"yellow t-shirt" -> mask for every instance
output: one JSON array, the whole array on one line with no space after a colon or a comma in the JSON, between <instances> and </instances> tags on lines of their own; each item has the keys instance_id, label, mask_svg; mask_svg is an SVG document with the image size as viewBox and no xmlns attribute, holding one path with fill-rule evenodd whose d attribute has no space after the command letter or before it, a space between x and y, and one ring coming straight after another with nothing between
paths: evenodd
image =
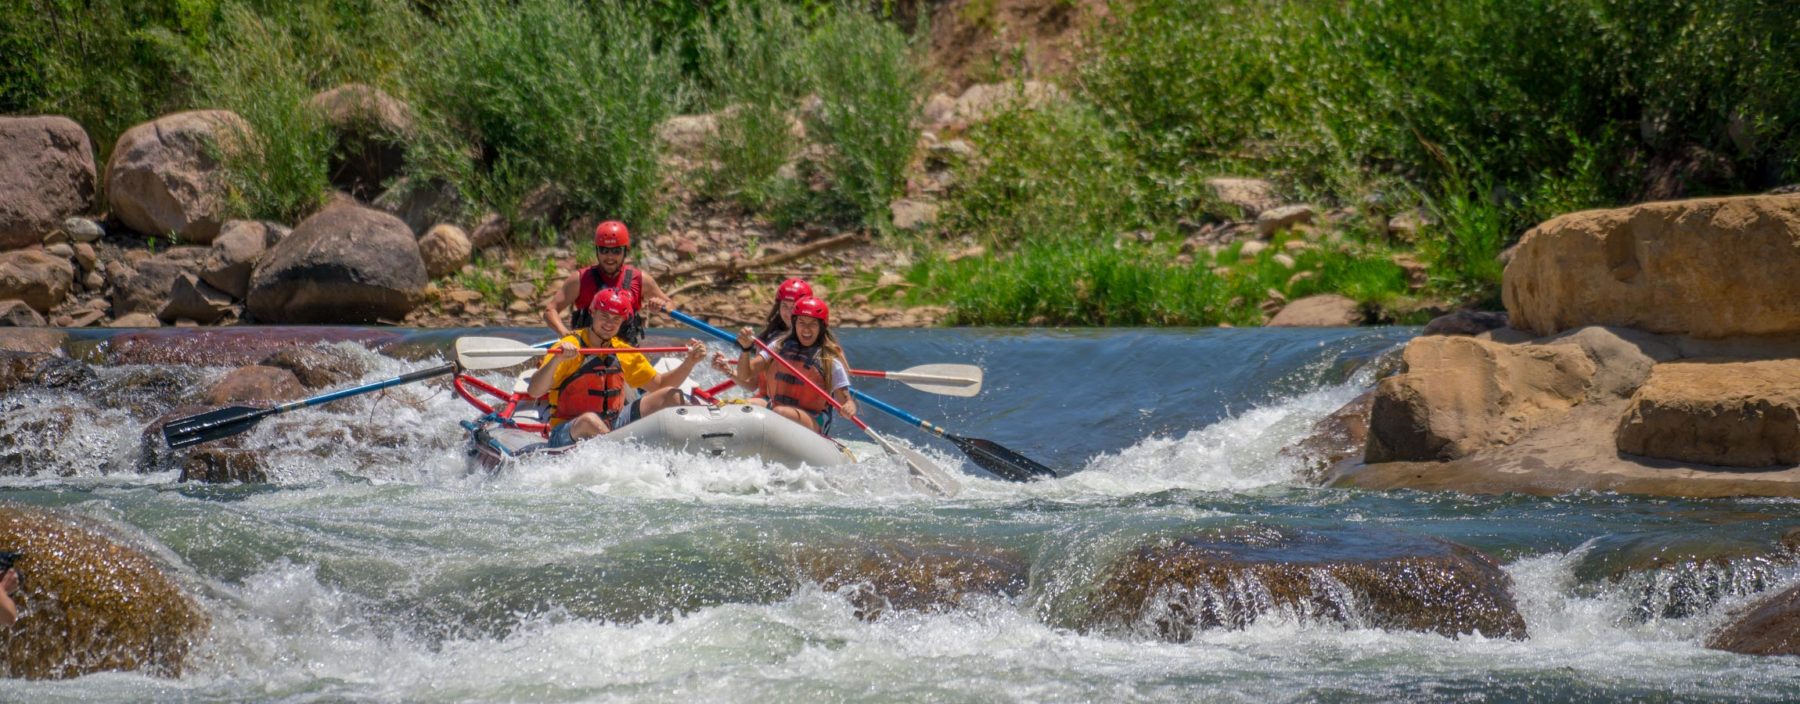
<instances>
[{"instance_id":1,"label":"yellow t-shirt","mask_svg":"<svg viewBox=\"0 0 1800 704\"><path fill-rule=\"evenodd\" d=\"M648 385L655 379L657 372L641 353L621 353L617 355L621 366L625 382L630 386L641 388ZM553 372L552 390L548 393L548 402L553 406L557 405L559 393L556 389L560 388L580 367L587 360L587 356L580 356L573 360L562 362ZM558 342L570 342L581 348L603 347L618 348L631 348L628 344L616 336L603 345L596 345L589 342L591 334L589 330L583 329L574 334L563 338ZM540 363L540 368L556 361L556 354L548 353ZM560 424L562 419L552 418L552 426Z\"/></svg>"}]
</instances>

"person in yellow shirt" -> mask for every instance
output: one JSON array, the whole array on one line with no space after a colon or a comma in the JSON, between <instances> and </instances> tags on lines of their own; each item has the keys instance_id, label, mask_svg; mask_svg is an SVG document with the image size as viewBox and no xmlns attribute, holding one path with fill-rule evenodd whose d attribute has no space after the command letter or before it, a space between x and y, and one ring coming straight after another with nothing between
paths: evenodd
<instances>
[{"instance_id":1,"label":"person in yellow shirt","mask_svg":"<svg viewBox=\"0 0 1800 704\"><path fill-rule=\"evenodd\" d=\"M688 404L680 387L707 352L704 343L690 338L688 352L679 368L662 375L639 353L580 355L577 349L601 347L624 348L631 346L618 337L622 325L636 310L630 293L615 289L600 290L591 300L591 324L560 340L545 357L530 380L527 393L534 398L547 396L551 409L549 447L562 447L609 432L668 407ZM644 389L644 394L627 405L624 400L626 386Z\"/></svg>"}]
</instances>

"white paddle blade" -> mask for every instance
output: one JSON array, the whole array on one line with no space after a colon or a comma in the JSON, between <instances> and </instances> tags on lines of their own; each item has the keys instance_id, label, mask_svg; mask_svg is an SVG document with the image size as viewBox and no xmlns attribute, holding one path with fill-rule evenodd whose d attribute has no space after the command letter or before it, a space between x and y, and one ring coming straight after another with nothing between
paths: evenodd
<instances>
[{"instance_id":1,"label":"white paddle blade","mask_svg":"<svg viewBox=\"0 0 1800 704\"><path fill-rule=\"evenodd\" d=\"M901 459L907 466L911 474L912 483L945 498L952 498L959 494L962 488L960 483L953 479L935 464L918 452L898 446L870 429L867 434L879 442L887 451Z\"/></svg>"},{"instance_id":2,"label":"white paddle blade","mask_svg":"<svg viewBox=\"0 0 1800 704\"><path fill-rule=\"evenodd\" d=\"M905 383L910 387L930 393L960 397L972 397L978 394L982 388L983 374L982 369L973 365L950 364L931 364L917 366L898 372L888 372L887 378Z\"/></svg>"},{"instance_id":3,"label":"white paddle blade","mask_svg":"<svg viewBox=\"0 0 1800 704\"><path fill-rule=\"evenodd\" d=\"M505 368L538 358L545 351L511 339L490 337L463 337L456 340L455 347L459 366L467 370L483 370Z\"/></svg>"}]
</instances>

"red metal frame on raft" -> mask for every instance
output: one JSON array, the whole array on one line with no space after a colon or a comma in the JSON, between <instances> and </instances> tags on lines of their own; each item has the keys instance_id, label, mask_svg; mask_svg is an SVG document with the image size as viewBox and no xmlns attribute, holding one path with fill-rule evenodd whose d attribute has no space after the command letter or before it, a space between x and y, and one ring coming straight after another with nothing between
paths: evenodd
<instances>
[{"instance_id":1,"label":"red metal frame on raft","mask_svg":"<svg viewBox=\"0 0 1800 704\"><path fill-rule=\"evenodd\" d=\"M512 415L519 401L529 397L525 395L505 392L494 386L477 378L459 373L453 377L453 389L466 401L485 414L496 416L522 430L539 433L547 436L549 429L548 424L531 421L520 421L512 419ZM492 406L478 398L464 386L465 382L474 385L477 389L506 402L503 410L497 413Z\"/></svg>"}]
</instances>

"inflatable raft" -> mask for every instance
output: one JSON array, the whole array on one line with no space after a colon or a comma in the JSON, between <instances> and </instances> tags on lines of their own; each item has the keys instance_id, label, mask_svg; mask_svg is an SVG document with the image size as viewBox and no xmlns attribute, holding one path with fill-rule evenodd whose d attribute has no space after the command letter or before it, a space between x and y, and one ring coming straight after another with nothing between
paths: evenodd
<instances>
[{"instance_id":1,"label":"inflatable raft","mask_svg":"<svg viewBox=\"0 0 1800 704\"><path fill-rule=\"evenodd\" d=\"M727 403L716 406L684 406L662 410L607 434L584 442L623 442L715 457L752 458L788 466L838 466L855 460L842 445L760 406ZM458 374L454 382L457 392L484 414L480 419L461 423L469 433L469 457L473 466L492 472L523 456L562 453L572 448L548 448L546 438L547 429L535 407L524 405L521 392L506 393L467 374ZM505 405L497 408L474 395L471 388L503 400Z\"/></svg>"}]
</instances>

